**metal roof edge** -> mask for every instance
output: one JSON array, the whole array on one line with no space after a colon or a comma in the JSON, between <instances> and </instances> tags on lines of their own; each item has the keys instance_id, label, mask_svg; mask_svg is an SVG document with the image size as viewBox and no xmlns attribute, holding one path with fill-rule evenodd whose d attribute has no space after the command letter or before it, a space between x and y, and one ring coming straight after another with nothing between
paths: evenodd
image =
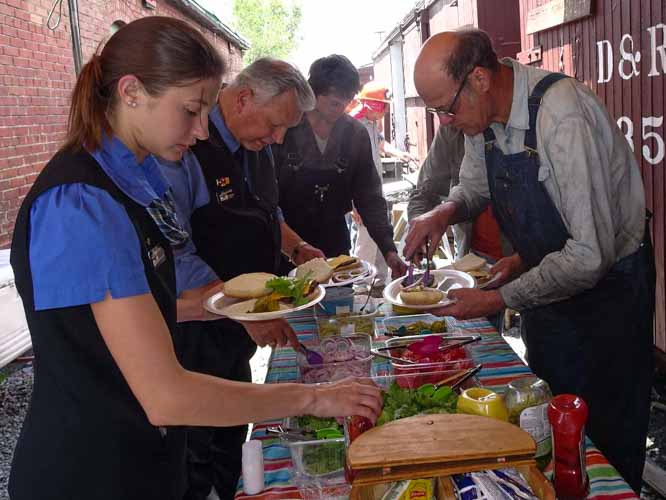
<instances>
[{"instance_id":1,"label":"metal roof edge","mask_svg":"<svg viewBox=\"0 0 666 500\"><path fill-rule=\"evenodd\" d=\"M170 3L184 11L196 20L213 31L219 33L230 41L238 46L243 50L250 49L250 42L217 18L217 16L203 7L195 0L166 0Z\"/></svg>"},{"instance_id":2,"label":"metal roof edge","mask_svg":"<svg viewBox=\"0 0 666 500\"><path fill-rule=\"evenodd\" d=\"M389 44L400 35L401 35L404 28L413 22L416 18L418 13L424 10L425 0L417 0L413 6L392 29L389 33L380 43L377 49L372 53L372 59L374 60L383 52L387 49Z\"/></svg>"}]
</instances>

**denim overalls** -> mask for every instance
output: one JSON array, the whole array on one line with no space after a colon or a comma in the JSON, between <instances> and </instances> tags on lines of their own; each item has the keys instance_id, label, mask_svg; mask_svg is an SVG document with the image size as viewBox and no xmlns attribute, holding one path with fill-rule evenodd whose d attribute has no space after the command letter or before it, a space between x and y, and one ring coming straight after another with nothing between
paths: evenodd
<instances>
[{"instance_id":1,"label":"denim overalls","mask_svg":"<svg viewBox=\"0 0 666 500\"><path fill-rule=\"evenodd\" d=\"M650 387L653 369L652 350L652 320L654 309L654 261L647 224L644 241L636 252L618 261L594 288L562 301L521 311L525 329L529 364L534 373L548 382L554 394L571 393L584 397L589 406L590 411L586 432L634 489L640 488L648 420ZM495 135L490 127L484 132L486 165L493 210L501 228L528 269L537 266L547 254L561 250L570 236L553 202L538 177L540 163L537 151L536 122L541 99L550 86L566 76L553 72L539 81L529 98L529 128L525 135L525 152L505 155L495 144Z\"/></svg>"}]
</instances>

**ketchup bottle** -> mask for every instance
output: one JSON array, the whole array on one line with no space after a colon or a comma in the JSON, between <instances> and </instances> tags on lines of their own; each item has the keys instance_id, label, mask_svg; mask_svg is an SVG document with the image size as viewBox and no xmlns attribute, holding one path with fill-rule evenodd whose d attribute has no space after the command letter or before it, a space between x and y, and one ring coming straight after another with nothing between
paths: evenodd
<instances>
[{"instance_id":1,"label":"ketchup bottle","mask_svg":"<svg viewBox=\"0 0 666 500\"><path fill-rule=\"evenodd\" d=\"M558 500L572 500L585 498L589 490L589 483L586 468L585 443L585 426L588 416L588 407L584 400L576 395L562 394L552 398L548 408L548 418L551 425L552 433L554 468L554 484Z\"/></svg>"}]
</instances>

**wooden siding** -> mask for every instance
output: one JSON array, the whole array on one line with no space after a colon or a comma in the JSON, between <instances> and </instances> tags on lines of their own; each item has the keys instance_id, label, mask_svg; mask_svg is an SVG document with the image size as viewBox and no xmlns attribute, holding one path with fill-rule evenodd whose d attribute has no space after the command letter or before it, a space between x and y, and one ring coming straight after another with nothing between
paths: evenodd
<instances>
[{"instance_id":1,"label":"wooden siding","mask_svg":"<svg viewBox=\"0 0 666 500\"><path fill-rule=\"evenodd\" d=\"M665 225L664 194L666 190L664 174L664 159L666 135L664 124L664 104L666 64L666 3L662 0L593 0L591 16L531 35L524 33L528 9L544 4L543 0L520 0L521 42L523 51L538 46L542 46L542 61L535 64L551 71L561 71L577 78L595 91L632 144L644 179L647 204L654 216L651 224L657 270L657 289L655 331L655 346L666 351L665 276ZM612 51L612 64L608 68L607 57L609 47Z\"/></svg>"}]
</instances>

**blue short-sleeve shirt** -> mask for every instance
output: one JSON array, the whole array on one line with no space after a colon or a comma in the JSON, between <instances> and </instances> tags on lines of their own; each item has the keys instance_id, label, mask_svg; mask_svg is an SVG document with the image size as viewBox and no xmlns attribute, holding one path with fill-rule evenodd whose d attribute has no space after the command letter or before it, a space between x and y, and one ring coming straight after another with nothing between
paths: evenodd
<instances>
[{"instance_id":1,"label":"blue short-sleeve shirt","mask_svg":"<svg viewBox=\"0 0 666 500\"><path fill-rule=\"evenodd\" d=\"M31 208L29 253L33 282L35 306L37 310L74 306L99 302L109 293L114 299L150 293L141 256L139 239L124 207L103 190L83 183L73 183L50 188L35 199ZM128 196L146 208L155 199L162 199L169 186L161 173L157 161L150 154L139 164L133 154L118 138L105 138L101 148L91 153L111 180Z\"/></svg>"},{"instance_id":2,"label":"blue short-sleeve shirt","mask_svg":"<svg viewBox=\"0 0 666 500\"><path fill-rule=\"evenodd\" d=\"M162 173L170 184L178 217L184 229L191 235L191 226L190 221L192 213L198 208L208 204L210 200L209 194L200 165L193 152L187 151L180 162L172 162L161 159L159 160ZM190 237L186 243L178 248L174 248L174 253L176 268L176 282L178 297L184 291L200 287L219 279L214 271L198 256L194 242Z\"/></svg>"}]
</instances>

